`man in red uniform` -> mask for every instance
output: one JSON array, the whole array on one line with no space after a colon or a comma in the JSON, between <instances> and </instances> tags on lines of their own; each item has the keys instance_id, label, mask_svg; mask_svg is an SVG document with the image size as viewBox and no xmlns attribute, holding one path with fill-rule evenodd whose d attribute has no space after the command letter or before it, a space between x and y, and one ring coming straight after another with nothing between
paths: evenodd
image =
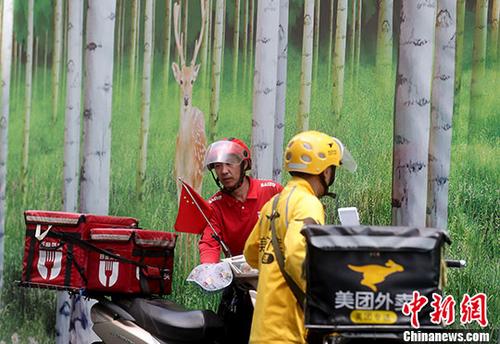
<instances>
[{"instance_id":1,"label":"man in red uniform","mask_svg":"<svg viewBox=\"0 0 500 344\"><path fill-rule=\"evenodd\" d=\"M226 245L231 255L242 255L246 240L257 221L261 207L284 187L271 180L264 180L256 179L246 176L246 171L251 169L251 154L245 143L238 139L230 138L214 142L208 147L205 158L205 166L211 173L220 190L209 199L212 210L209 220L223 243ZM247 290L240 288L234 282L231 287L225 289L218 312L224 319L226 326L226 343L248 343L253 308ZM200 259L201 263L216 263L220 261L221 246L214 236L211 228L207 225L199 243Z\"/></svg>"},{"instance_id":2,"label":"man in red uniform","mask_svg":"<svg viewBox=\"0 0 500 344\"><path fill-rule=\"evenodd\" d=\"M207 149L205 160L205 167L210 171L220 190L208 200L212 208L210 222L223 242L227 245L232 255L238 255L242 254L245 243L257 220L260 209L271 198L282 190L282 186L274 181L256 179L246 176L246 171L251 169L251 157L249 148L239 139L230 138L214 142ZM201 263L219 263L221 249L219 242L212 237L213 231L208 225L204 231L199 246Z\"/></svg>"}]
</instances>

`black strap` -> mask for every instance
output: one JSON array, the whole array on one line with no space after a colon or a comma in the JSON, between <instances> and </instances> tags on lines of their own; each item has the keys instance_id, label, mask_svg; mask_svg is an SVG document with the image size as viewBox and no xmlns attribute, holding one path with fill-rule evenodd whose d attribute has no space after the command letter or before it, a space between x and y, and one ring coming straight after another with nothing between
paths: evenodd
<instances>
[{"instance_id":1,"label":"black strap","mask_svg":"<svg viewBox=\"0 0 500 344\"><path fill-rule=\"evenodd\" d=\"M305 297L305 294L296 283L293 279L286 271L284 267L284 260L283 253L278 242L277 233L275 225L275 219L280 216L276 209L279 198L279 194L274 197L271 216L269 218L271 223L272 239L272 243L276 258L281 272L283 276L289 287L293 293L301 309L303 310Z\"/></svg>"},{"instance_id":2,"label":"black strap","mask_svg":"<svg viewBox=\"0 0 500 344\"><path fill-rule=\"evenodd\" d=\"M146 268L148 265L126 258L104 249L98 247L85 240L78 238L65 235L68 233L57 232L53 231L52 234L53 236L58 237L64 239L69 242L73 242L79 245L87 248L115 259L119 261L135 265L144 268Z\"/></svg>"}]
</instances>

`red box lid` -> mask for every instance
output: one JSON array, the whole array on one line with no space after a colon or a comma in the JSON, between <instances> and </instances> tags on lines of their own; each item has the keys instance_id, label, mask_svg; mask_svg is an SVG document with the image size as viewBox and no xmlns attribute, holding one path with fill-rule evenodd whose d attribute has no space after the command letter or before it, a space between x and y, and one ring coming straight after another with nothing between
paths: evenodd
<instances>
[{"instance_id":1,"label":"red box lid","mask_svg":"<svg viewBox=\"0 0 500 344\"><path fill-rule=\"evenodd\" d=\"M66 225L71 225L76 226L80 223L84 221L84 215L77 213L56 211L34 210L28 210L24 212L26 224L32 223L35 224L43 224Z\"/></svg>"},{"instance_id":2,"label":"red box lid","mask_svg":"<svg viewBox=\"0 0 500 344\"><path fill-rule=\"evenodd\" d=\"M173 248L175 245L177 235L175 233L159 231L151 230L136 230L134 240L137 245L145 247L160 247Z\"/></svg>"},{"instance_id":3,"label":"red box lid","mask_svg":"<svg viewBox=\"0 0 500 344\"><path fill-rule=\"evenodd\" d=\"M96 241L129 241L133 234L136 229L120 228L96 228L90 230L90 239Z\"/></svg>"}]
</instances>

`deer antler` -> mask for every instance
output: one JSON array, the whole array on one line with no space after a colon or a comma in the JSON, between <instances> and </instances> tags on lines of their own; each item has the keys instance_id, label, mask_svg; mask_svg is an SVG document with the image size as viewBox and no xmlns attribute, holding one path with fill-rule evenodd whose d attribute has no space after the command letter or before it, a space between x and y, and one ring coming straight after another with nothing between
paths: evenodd
<instances>
[{"instance_id":1,"label":"deer antler","mask_svg":"<svg viewBox=\"0 0 500 344\"><path fill-rule=\"evenodd\" d=\"M196 61L197 56L202 43L203 35L204 30L205 32L206 16L206 9L204 5L204 1L200 0L201 12L202 17L202 21L199 38L195 41L195 48L191 62L191 65L194 65Z\"/></svg>"},{"instance_id":2,"label":"deer antler","mask_svg":"<svg viewBox=\"0 0 500 344\"><path fill-rule=\"evenodd\" d=\"M174 30L175 40L178 52L181 61L181 66L185 64L185 60L183 52L183 36L181 32L180 37L179 36L179 18L180 4L177 2L175 2L174 7Z\"/></svg>"}]
</instances>

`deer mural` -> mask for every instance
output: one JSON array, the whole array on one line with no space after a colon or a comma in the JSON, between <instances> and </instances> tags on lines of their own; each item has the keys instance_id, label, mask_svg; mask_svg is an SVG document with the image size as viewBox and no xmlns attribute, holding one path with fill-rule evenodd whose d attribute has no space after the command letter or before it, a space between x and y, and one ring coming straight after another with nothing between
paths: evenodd
<instances>
[{"instance_id":1,"label":"deer mural","mask_svg":"<svg viewBox=\"0 0 500 344\"><path fill-rule=\"evenodd\" d=\"M182 102L180 112L179 129L176 141L175 164L174 169L177 185L177 194L180 198L181 185L177 178L180 178L190 185L199 193L201 192L203 173L203 165L206 146L206 140L204 114L196 107L192 106L192 98L193 86L199 71L200 65L195 63L202 41L206 18L206 11L203 0L200 0L201 5L202 23L199 37L195 42L195 46L193 56L190 65L186 65L186 61L184 55L184 48L183 35L179 33L179 17L180 5L176 2L174 5L174 29L175 41L180 60L180 67L176 62L172 63L172 67L175 79L181 88Z\"/></svg>"}]
</instances>

